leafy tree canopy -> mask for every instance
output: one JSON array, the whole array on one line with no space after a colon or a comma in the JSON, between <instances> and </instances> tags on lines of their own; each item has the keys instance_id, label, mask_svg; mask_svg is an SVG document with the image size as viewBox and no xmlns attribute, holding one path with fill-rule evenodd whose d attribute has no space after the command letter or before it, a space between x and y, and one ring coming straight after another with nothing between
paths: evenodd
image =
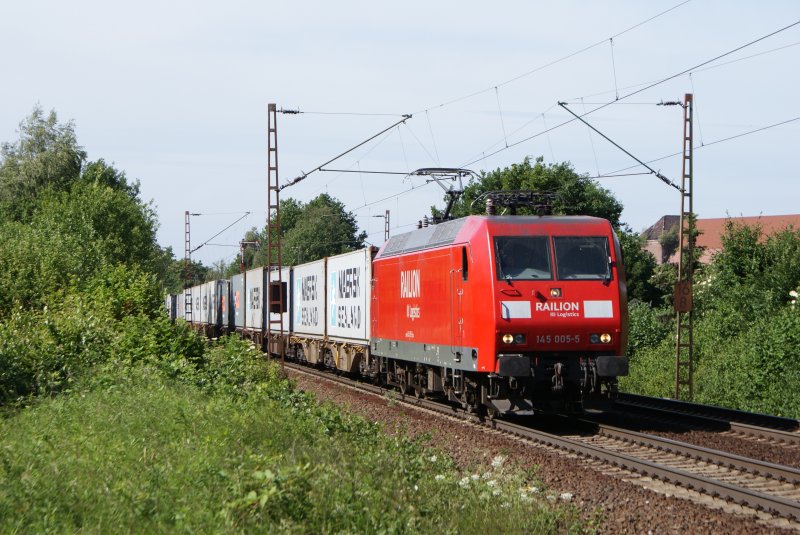
<instances>
[{"instance_id":1,"label":"leafy tree canopy","mask_svg":"<svg viewBox=\"0 0 800 535\"><path fill-rule=\"evenodd\" d=\"M343 203L324 192L307 203L290 198L280 201L281 246L281 260L284 265L295 265L346 252L356 250L365 246L366 232L359 232L355 216L351 212L347 212ZM260 245L256 247L247 247L244 252L245 268L267 264L266 237L266 227L260 231L254 228L248 231L243 238L246 241L257 241ZM237 257L225 272L228 276L240 272L241 254Z\"/></svg>"},{"instance_id":2,"label":"leafy tree canopy","mask_svg":"<svg viewBox=\"0 0 800 535\"><path fill-rule=\"evenodd\" d=\"M484 213L485 209L483 203L476 203L473 207L473 201L486 192L500 190L532 190L537 192L557 194L553 205L553 213L563 215L592 215L610 220L615 228L620 227L620 217L623 207L609 191L587 176L577 174L569 163L545 164L540 156L533 164L527 156L522 163L482 174L479 179L470 181L461 197L452 210L454 217L462 217L467 215ZM523 208L516 213L523 214L534 213L531 209Z\"/></svg>"},{"instance_id":3,"label":"leafy tree canopy","mask_svg":"<svg viewBox=\"0 0 800 535\"><path fill-rule=\"evenodd\" d=\"M57 190L64 190L79 178L82 166L86 158L86 152L78 145L74 130L74 123L70 121L64 124L59 124L55 110L46 115L38 105L29 117L22 121L19 126L19 141L0 144L0 209L5 217L17 220L25 220L32 213L36 197L46 186Z\"/></svg>"}]
</instances>

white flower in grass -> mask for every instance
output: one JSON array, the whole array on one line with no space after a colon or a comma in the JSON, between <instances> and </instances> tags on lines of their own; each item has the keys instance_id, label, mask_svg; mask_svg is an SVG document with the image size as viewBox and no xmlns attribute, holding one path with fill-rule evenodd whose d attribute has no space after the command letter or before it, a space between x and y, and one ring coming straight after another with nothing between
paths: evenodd
<instances>
[{"instance_id":1,"label":"white flower in grass","mask_svg":"<svg viewBox=\"0 0 800 535\"><path fill-rule=\"evenodd\" d=\"M510 503L508 502L503 502L505 503L501 504L501 508L510 508Z\"/></svg>"},{"instance_id":2,"label":"white flower in grass","mask_svg":"<svg viewBox=\"0 0 800 535\"><path fill-rule=\"evenodd\" d=\"M506 457L502 455L499 455L494 457L490 465L494 468L498 468L502 466L506 459Z\"/></svg>"},{"instance_id":3,"label":"white flower in grass","mask_svg":"<svg viewBox=\"0 0 800 535\"><path fill-rule=\"evenodd\" d=\"M495 480L490 480L486 482L486 485L490 487L496 487L497 485L497 481Z\"/></svg>"},{"instance_id":4,"label":"white flower in grass","mask_svg":"<svg viewBox=\"0 0 800 535\"><path fill-rule=\"evenodd\" d=\"M458 483L460 487L465 488L469 486L470 482L470 478L468 477L464 477Z\"/></svg>"},{"instance_id":5,"label":"white flower in grass","mask_svg":"<svg viewBox=\"0 0 800 535\"><path fill-rule=\"evenodd\" d=\"M445 479L445 476L441 474L439 474L435 476L435 480L437 481L441 481Z\"/></svg>"},{"instance_id":6,"label":"white flower in grass","mask_svg":"<svg viewBox=\"0 0 800 535\"><path fill-rule=\"evenodd\" d=\"M477 474L472 474L474 475L470 476L473 481L475 481L479 480L481 476Z\"/></svg>"},{"instance_id":7,"label":"white flower in grass","mask_svg":"<svg viewBox=\"0 0 800 535\"><path fill-rule=\"evenodd\" d=\"M432 455L428 460L432 463L433 463L437 462L438 458L436 455Z\"/></svg>"},{"instance_id":8,"label":"white flower in grass","mask_svg":"<svg viewBox=\"0 0 800 535\"><path fill-rule=\"evenodd\" d=\"M573 494L568 492L564 492L559 496L562 501L569 502L573 499Z\"/></svg>"},{"instance_id":9,"label":"white flower in grass","mask_svg":"<svg viewBox=\"0 0 800 535\"><path fill-rule=\"evenodd\" d=\"M557 497L556 496L552 494L548 494L546 497L547 501L551 503L555 503L557 499Z\"/></svg>"},{"instance_id":10,"label":"white flower in grass","mask_svg":"<svg viewBox=\"0 0 800 535\"><path fill-rule=\"evenodd\" d=\"M494 491L493 489L492 495L496 497L496 496L500 496L502 493L499 489L495 489Z\"/></svg>"}]
</instances>

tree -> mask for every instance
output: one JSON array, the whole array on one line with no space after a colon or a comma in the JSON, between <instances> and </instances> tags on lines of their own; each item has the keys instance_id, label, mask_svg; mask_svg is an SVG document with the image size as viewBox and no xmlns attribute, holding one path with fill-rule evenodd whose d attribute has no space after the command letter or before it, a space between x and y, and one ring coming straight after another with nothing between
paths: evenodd
<instances>
[{"instance_id":1,"label":"tree","mask_svg":"<svg viewBox=\"0 0 800 535\"><path fill-rule=\"evenodd\" d=\"M623 253L623 259L627 280L628 300L638 300L655 306L662 301L662 292L653 283L652 279L656 269L656 260L650 252L644 249L644 238L630 229L627 225L623 225L617 232Z\"/></svg>"},{"instance_id":2,"label":"tree","mask_svg":"<svg viewBox=\"0 0 800 535\"><path fill-rule=\"evenodd\" d=\"M321 194L303 207L300 216L282 239L282 248L283 264L293 265L362 248L367 235L364 231L359 233L355 217L352 213L346 212L343 204L327 194Z\"/></svg>"},{"instance_id":3,"label":"tree","mask_svg":"<svg viewBox=\"0 0 800 535\"><path fill-rule=\"evenodd\" d=\"M34 210L35 200L42 190L48 187L57 191L65 190L80 177L81 169L86 157L86 152L78 145L74 130L74 123L70 121L60 125L54 110L46 116L38 105L29 117L22 121L19 126L20 139L13 143L3 143L0 147L0 213L4 218L26 222Z\"/></svg>"},{"instance_id":4,"label":"tree","mask_svg":"<svg viewBox=\"0 0 800 535\"><path fill-rule=\"evenodd\" d=\"M359 232L355 216L345 210L345 205L325 192L307 203L288 198L280 202L281 260L284 265L295 265L362 248L367 235L365 231ZM266 227L259 232L254 228L245 234L244 241L258 241L260 246L246 248L244 252L246 269L267 264ZM238 255L226 271L229 276L240 271L241 255Z\"/></svg>"},{"instance_id":5,"label":"tree","mask_svg":"<svg viewBox=\"0 0 800 535\"><path fill-rule=\"evenodd\" d=\"M498 190L531 190L542 193L554 193L553 213L564 215L590 215L610 220L615 229L620 226L620 217L623 207L608 190L604 189L587 176L577 174L569 163L545 164L540 156L533 165L527 157L519 164L513 164L509 167L482 174L480 178L471 180L458 202L453 207L453 217L462 217L467 215L484 213L483 203L472 205L477 198L486 192ZM532 209L522 208L516 213L523 214L534 213Z\"/></svg>"},{"instance_id":6,"label":"tree","mask_svg":"<svg viewBox=\"0 0 800 535\"><path fill-rule=\"evenodd\" d=\"M138 200L140 192L140 185L138 181L129 184L124 172L119 171L112 166L106 163L102 158L85 165L81 174L81 181L109 187L112 189L125 192L132 198Z\"/></svg>"}]
</instances>

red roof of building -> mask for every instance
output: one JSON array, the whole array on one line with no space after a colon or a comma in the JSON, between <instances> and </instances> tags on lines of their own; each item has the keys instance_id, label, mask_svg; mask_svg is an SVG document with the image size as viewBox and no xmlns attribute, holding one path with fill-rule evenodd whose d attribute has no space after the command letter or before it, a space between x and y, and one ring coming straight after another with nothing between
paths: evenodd
<instances>
[{"instance_id":1,"label":"red roof of building","mask_svg":"<svg viewBox=\"0 0 800 535\"><path fill-rule=\"evenodd\" d=\"M740 217L697 219L696 226L700 234L697 238L697 246L706 248L700 262L708 263L715 252L722 250L722 237L725 232L727 223L730 221L737 225L760 226L762 231L762 239L768 236L789 228L793 230L800 230L800 214L788 215ZM677 216L665 216L644 233L648 239L658 239L658 237L651 238L651 231L663 225L663 221L672 222L670 226L662 229L665 231L679 223ZM669 258L669 262L677 262L676 254Z\"/></svg>"}]
</instances>

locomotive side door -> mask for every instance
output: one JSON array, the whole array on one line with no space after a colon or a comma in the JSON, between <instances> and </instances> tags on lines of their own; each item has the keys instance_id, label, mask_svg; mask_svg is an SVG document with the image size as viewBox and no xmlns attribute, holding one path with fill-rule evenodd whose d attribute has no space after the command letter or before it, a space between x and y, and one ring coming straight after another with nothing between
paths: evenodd
<instances>
[{"instance_id":1,"label":"locomotive side door","mask_svg":"<svg viewBox=\"0 0 800 535\"><path fill-rule=\"evenodd\" d=\"M451 248L450 269L450 312L451 352L456 363L460 362L463 357L463 284L465 269L463 263L466 259L466 246L457 246Z\"/></svg>"}]
</instances>

